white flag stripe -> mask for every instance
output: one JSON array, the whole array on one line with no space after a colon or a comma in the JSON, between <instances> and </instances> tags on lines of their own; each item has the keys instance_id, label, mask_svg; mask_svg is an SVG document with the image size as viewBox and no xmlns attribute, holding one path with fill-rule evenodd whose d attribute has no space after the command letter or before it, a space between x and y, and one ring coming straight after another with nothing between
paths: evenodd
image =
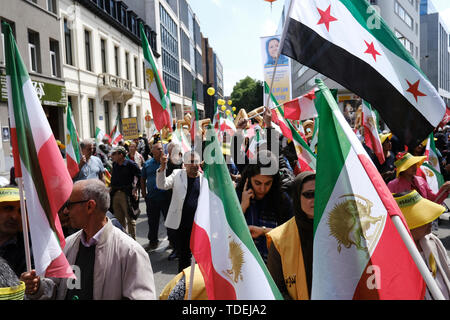
<instances>
[{"instance_id":1,"label":"white flag stripe","mask_svg":"<svg viewBox=\"0 0 450 320\"><path fill-rule=\"evenodd\" d=\"M221 276L227 279L226 270L230 270L233 268L229 256L230 252L228 244L232 241L236 242L243 251L244 262L241 269L242 279L238 279L237 283L229 281L235 289L237 299L264 300L275 299L266 277L259 264L253 255L230 227L225 215L225 210L222 201L217 195L210 191L207 178L203 178L200 195L198 201L199 205L195 217L195 222L198 226L206 231L209 237L211 245L212 262L215 269Z\"/></svg>"}]
</instances>

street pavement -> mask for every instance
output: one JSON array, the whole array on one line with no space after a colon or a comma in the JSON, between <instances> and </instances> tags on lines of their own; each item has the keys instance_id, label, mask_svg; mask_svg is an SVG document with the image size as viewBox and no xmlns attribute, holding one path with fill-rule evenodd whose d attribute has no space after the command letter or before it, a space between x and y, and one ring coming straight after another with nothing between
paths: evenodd
<instances>
[{"instance_id":1,"label":"street pavement","mask_svg":"<svg viewBox=\"0 0 450 320\"><path fill-rule=\"evenodd\" d=\"M163 217L161 216L160 220L159 235L160 243L157 249L150 251L149 255L153 270L157 297L158 297L165 286L178 272L178 260L171 261L167 260L172 250L168 249L169 243L167 239L167 235ZM148 226L145 201L141 198L140 203L141 214L137 221L137 227L136 238L137 242L144 246L148 244L147 234L148 232ZM439 230L434 233L441 239L450 257L450 213L446 212L439 218ZM446 203L450 208L450 199L446 199Z\"/></svg>"}]
</instances>

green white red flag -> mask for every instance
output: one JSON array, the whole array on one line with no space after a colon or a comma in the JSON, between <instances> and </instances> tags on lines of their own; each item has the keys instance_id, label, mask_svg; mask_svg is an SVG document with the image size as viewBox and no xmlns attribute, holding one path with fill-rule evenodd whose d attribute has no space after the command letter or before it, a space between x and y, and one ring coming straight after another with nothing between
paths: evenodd
<instances>
[{"instance_id":1,"label":"green white red flag","mask_svg":"<svg viewBox=\"0 0 450 320\"><path fill-rule=\"evenodd\" d=\"M101 129L97 127L96 128L95 135L95 139L97 143L100 143L106 135L104 131Z\"/></svg>"},{"instance_id":2,"label":"green white red flag","mask_svg":"<svg viewBox=\"0 0 450 320\"><path fill-rule=\"evenodd\" d=\"M425 139L442 120L446 111L444 102L432 84L419 67L411 55L368 1L338 0L293 0L286 21L281 53L288 56L330 78L364 99L379 111L380 115L397 137L411 148Z\"/></svg>"},{"instance_id":3,"label":"green white red flag","mask_svg":"<svg viewBox=\"0 0 450 320\"><path fill-rule=\"evenodd\" d=\"M65 163L62 157L51 129L16 44L10 26L3 22L2 27L5 37L6 81L8 96L8 103L11 131L11 140L13 148L14 164L16 177L23 179L35 269L39 276L63 278L75 276L62 250L65 244L65 240L58 216L58 211L69 197L71 193L73 184Z\"/></svg>"},{"instance_id":4,"label":"green white red flag","mask_svg":"<svg viewBox=\"0 0 450 320\"><path fill-rule=\"evenodd\" d=\"M201 182L199 199L191 235L190 246L193 255L202 273L205 283L208 300L262 300L283 299L257 249L251 236L224 159L215 131L209 126L206 139L204 175Z\"/></svg>"},{"instance_id":5,"label":"green white red flag","mask_svg":"<svg viewBox=\"0 0 450 320\"><path fill-rule=\"evenodd\" d=\"M79 165L81 157L78 132L77 132L70 104L69 104L67 108L67 114L66 125L67 123L66 131L67 135L66 136L66 154L67 168L71 177L74 178L78 174L79 170Z\"/></svg>"},{"instance_id":6,"label":"green white red flag","mask_svg":"<svg viewBox=\"0 0 450 320\"><path fill-rule=\"evenodd\" d=\"M426 287L421 275L391 219L391 216L399 216L407 229L407 225L397 204L378 171L344 117L331 93L321 80L315 80L321 93L317 95L318 103L323 104L319 109L320 120L316 184L315 189L321 191L316 193L314 208L314 226L312 299L346 300L351 299L423 299Z\"/></svg>"},{"instance_id":7,"label":"green white red flag","mask_svg":"<svg viewBox=\"0 0 450 320\"><path fill-rule=\"evenodd\" d=\"M378 131L378 124L377 117L375 113L371 107L370 104L363 100L362 107L362 112L363 118L362 116L363 121L362 121L364 129L364 139L366 144L375 154L380 164L382 164L385 162L385 158L381 142Z\"/></svg>"},{"instance_id":8,"label":"green white red flag","mask_svg":"<svg viewBox=\"0 0 450 320\"><path fill-rule=\"evenodd\" d=\"M436 148L435 144L434 135L435 134L431 133L428 139L425 151L425 154L427 157L426 161L428 161L434 169L436 171L440 173L441 173L439 162L438 151Z\"/></svg>"},{"instance_id":9,"label":"green white red flag","mask_svg":"<svg viewBox=\"0 0 450 320\"><path fill-rule=\"evenodd\" d=\"M315 97L315 89L312 89L311 91L304 95L290 101L284 103L283 106L284 110L285 118L291 120L306 120L318 117L317 111L315 107L314 101Z\"/></svg>"},{"instance_id":10,"label":"green white red flag","mask_svg":"<svg viewBox=\"0 0 450 320\"><path fill-rule=\"evenodd\" d=\"M120 132L119 127L120 115L118 112L115 124L109 136L110 136L110 142L113 147L117 146L120 141L122 140L123 136ZM121 110L117 111L120 112L120 111Z\"/></svg>"},{"instance_id":11,"label":"green white red flag","mask_svg":"<svg viewBox=\"0 0 450 320\"><path fill-rule=\"evenodd\" d=\"M172 118L170 96L163 79L157 67L156 62L144 30L142 23L140 25L140 31L142 42L145 68L146 88L148 87L154 123L157 131L161 131L165 126L172 132Z\"/></svg>"}]
</instances>

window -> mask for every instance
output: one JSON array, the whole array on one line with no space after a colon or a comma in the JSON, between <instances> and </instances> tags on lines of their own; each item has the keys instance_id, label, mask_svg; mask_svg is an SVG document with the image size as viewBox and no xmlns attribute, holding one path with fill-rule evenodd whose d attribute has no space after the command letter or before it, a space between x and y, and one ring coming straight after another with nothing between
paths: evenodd
<instances>
[{"instance_id":1,"label":"window","mask_svg":"<svg viewBox=\"0 0 450 320\"><path fill-rule=\"evenodd\" d=\"M402 44L403 44L407 51L411 53L411 55L414 55L414 47L413 43L404 36L399 32L396 29L395 31L395 35Z\"/></svg>"},{"instance_id":2,"label":"window","mask_svg":"<svg viewBox=\"0 0 450 320\"><path fill-rule=\"evenodd\" d=\"M115 46L114 49L115 68L115 72L116 76L119 76L119 47L117 46Z\"/></svg>"},{"instance_id":3,"label":"window","mask_svg":"<svg viewBox=\"0 0 450 320\"><path fill-rule=\"evenodd\" d=\"M126 75L126 79L129 80L130 80L129 63L129 53L127 52L125 52L125 61Z\"/></svg>"},{"instance_id":4,"label":"window","mask_svg":"<svg viewBox=\"0 0 450 320\"><path fill-rule=\"evenodd\" d=\"M124 131L122 129L122 123L121 119L123 118L122 115L122 105L121 103L117 103L117 108L118 116L117 115L119 130L120 132ZM113 138L112 136L111 138Z\"/></svg>"},{"instance_id":5,"label":"window","mask_svg":"<svg viewBox=\"0 0 450 320\"><path fill-rule=\"evenodd\" d=\"M60 71L59 47L59 45L58 41L50 39L50 59L51 71L51 75L55 77L59 77L61 76Z\"/></svg>"},{"instance_id":6,"label":"window","mask_svg":"<svg viewBox=\"0 0 450 320\"><path fill-rule=\"evenodd\" d=\"M95 137L95 123L94 104L94 99L88 98L89 116L90 134L91 137Z\"/></svg>"},{"instance_id":7,"label":"window","mask_svg":"<svg viewBox=\"0 0 450 320\"><path fill-rule=\"evenodd\" d=\"M86 70L91 71L92 71L91 49L91 35L90 31L86 30L84 31L85 43L85 52L86 66Z\"/></svg>"},{"instance_id":8,"label":"window","mask_svg":"<svg viewBox=\"0 0 450 320\"><path fill-rule=\"evenodd\" d=\"M66 64L74 66L73 62L72 45L72 32L68 25L68 23L67 19L64 19L64 34L65 54Z\"/></svg>"},{"instance_id":9,"label":"window","mask_svg":"<svg viewBox=\"0 0 450 320\"><path fill-rule=\"evenodd\" d=\"M107 134L110 134L110 114L109 105L109 101L105 100L104 103L104 110L105 126L105 130Z\"/></svg>"},{"instance_id":10,"label":"window","mask_svg":"<svg viewBox=\"0 0 450 320\"><path fill-rule=\"evenodd\" d=\"M47 0L47 7L48 11L49 11L56 14L57 13L56 8L56 0Z\"/></svg>"},{"instance_id":11,"label":"window","mask_svg":"<svg viewBox=\"0 0 450 320\"><path fill-rule=\"evenodd\" d=\"M106 41L105 39L101 39L101 55L102 69L102 73L106 73L107 72L106 55Z\"/></svg>"},{"instance_id":12,"label":"window","mask_svg":"<svg viewBox=\"0 0 450 320\"><path fill-rule=\"evenodd\" d=\"M1 40L0 40L1 42L3 55L1 56L0 54L0 65L5 64L6 57L5 54L5 37L3 33L3 28L1 28L0 31L1 37L0 35ZM13 35L15 38L15 26L14 22L12 22L2 17L0 17L0 25L4 22L8 23L12 30Z\"/></svg>"},{"instance_id":13,"label":"window","mask_svg":"<svg viewBox=\"0 0 450 320\"><path fill-rule=\"evenodd\" d=\"M413 20L412 18L398 2L399 1L395 1L394 6L394 10L397 15L412 29L413 29Z\"/></svg>"},{"instance_id":14,"label":"window","mask_svg":"<svg viewBox=\"0 0 450 320\"><path fill-rule=\"evenodd\" d=\"M143 79L142 88L146 89L146 75L145 62L143 62L142 65L142 71Z\"/></svg>"},{"instance_id":15,"label":"window","mask_svg":"<svg viewBox=\"0 0 450 320\"><path fill-rule=\"evenodd\" d=\"M38 33L31 30L28 30L28 43L29 51L30 63L30 67L31 71L37 72L41 72L40 63L40 56L39 35Z\"/></svg>"},{"instance_id":16,"label":"window","mask_svg":"<svg viewBox=\"0 0 450 320\"><path fill-rule=\"evenodd\" d=\"M138 87L139 87L138 78L138 61L137 57L134 57L134 66L135 86Z\"/></svg>"}]
</instances>

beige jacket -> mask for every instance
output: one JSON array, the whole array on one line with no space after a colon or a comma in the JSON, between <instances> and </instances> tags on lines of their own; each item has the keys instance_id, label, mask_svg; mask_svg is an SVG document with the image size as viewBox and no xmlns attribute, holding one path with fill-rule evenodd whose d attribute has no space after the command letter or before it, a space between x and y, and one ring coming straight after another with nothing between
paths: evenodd
<instances>
[{"instance_id":1,"label":"beige jacket","mask_svg":"<svg viewBox=\"0 0 450 320\"><path fill-rule=\"evenodd\" d=\"M156 184L158 189L162 190L166 190L173 189L173 194L165 222L165 227L173 229L178 229L180 225L181 221L182 213L183 206L187 191L187 174L185 169L175 169L169 177L166 177L166 172L159 169L156 172ZM200 188L202 184L202 174L198 171L198 175L200 179Z\"/></svg>"},{"instance_id":2,"label":"beige jacket","mask_svg":"<svg viewBox=\"0 0 450 320\"><path fill-rule=\"evenodd\" d=\"M95 249L93 296L93 300L118 300L122 299L139 300L155 300L156 296L154 280L152 268L149 257L145 250L139 244L126 234L112 225L110 219L106 224ZM27 295L27 299L51 299L64 300L67 292L67 285L75 281L71 279L42 278L38 292L34 295ZM70 265L74 265L79 248L82 230L66 238L66 244L64 252Z\"/></svg>"}]
</instances>

